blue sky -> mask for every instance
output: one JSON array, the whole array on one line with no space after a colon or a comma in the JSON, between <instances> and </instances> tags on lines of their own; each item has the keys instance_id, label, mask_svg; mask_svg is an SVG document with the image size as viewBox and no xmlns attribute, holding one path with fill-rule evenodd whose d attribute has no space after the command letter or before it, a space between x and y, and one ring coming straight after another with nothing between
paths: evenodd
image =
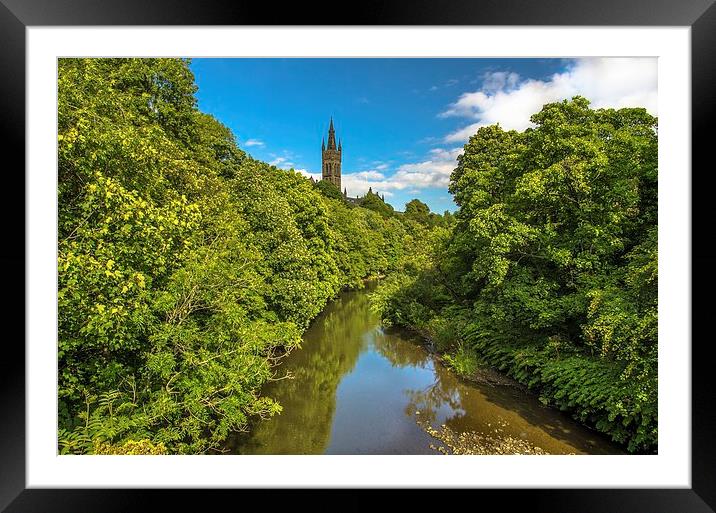
<instances>
[{"instance_id":1,"label":"blue sky","mask_svg":"<svg viewBox=\"0 0 716 513\"><path fill-rule=\"evenodd\" d=\"M447 189L451 170L469 135L484 125L499 122L503 127L521 130L529 126L529 116L545 103L582 93L597 106L645 106L656 115L656 59L258 59L193 59L191 65L198 87L199 109L212 114L233 130L241 147L253 156L284 169L293 168L307 175L321 176L321 139L325 136L331 115L343 146L343 182L351 196L362 194L370 187L385 195L385 200L399 210L413 197L424 201L436 212L456 209Z\"/></svg>"}]
</instances>

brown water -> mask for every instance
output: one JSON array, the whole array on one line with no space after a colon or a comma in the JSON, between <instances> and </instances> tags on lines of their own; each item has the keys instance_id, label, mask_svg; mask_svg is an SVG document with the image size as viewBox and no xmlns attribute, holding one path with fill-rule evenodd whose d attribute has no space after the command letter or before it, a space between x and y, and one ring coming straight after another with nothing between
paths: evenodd
<instances>
[{"instance_id":1,"label":"brown water","mask_svg":"<svg viewBox=\"0 0 716 513\"><path fill-rule=\"evenodd\" d=\"M493 435L498 425L502 435L524 440L551 454L615 454L624 452L599 434L582 426L560 411L543 406L535 396L512 387L483 385L466 382L447 369L402 331L382 329L378 316L369 310L368 290L344 292L331 303L306 332L302 346L287 357L279 368L279 374L289 373L295 377L269 383L263 393L274 398L284 407L282 413L259 423L249 433L234 437L229 444L230 452L238 454L436 454L430 445L442 445L421 428L416 421L429 422L434 428L444 424L455 432L474 432Z\"/></svg>"}]
</instances>

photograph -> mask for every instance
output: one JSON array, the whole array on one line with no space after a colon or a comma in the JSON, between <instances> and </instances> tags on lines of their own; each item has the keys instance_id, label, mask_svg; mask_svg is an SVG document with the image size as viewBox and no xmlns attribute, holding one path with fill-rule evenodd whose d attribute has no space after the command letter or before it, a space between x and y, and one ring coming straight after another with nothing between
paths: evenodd
<instances>
[{"instance_id":1,"label":"photograph","mask_svg":"<svg viewBox=\"0 0 716 513\"><path fill-rule=\"evenodd\" d=\"M462 497L476 505L497 499L502 509L551 513L715 513L716 454L709 336L703 334L714 287L709 245L713 203L704 162L713 143L716 1L545 0L510 3L417 0L355 4L348 18L323 5L182 1L0 0L3 150L19 157L23 173L6 172L6 283L15 290L5 316L24 333L7 336L1 391L5 413L0 444L0 512L153 511L223 501L297 507L308 497L314 507L362 511L393 490L407 510Z\"/></svg>"},{"instance_id":2,"label":"photograph","mask_svg":"<svg viewBox=\"0 0 716 513\"><path fill-rule=\"evenodd\" d=\"M562 57L361 57L61 57L57 59L57 255L57 454L61 459L81 455L659 455L659 59L655 57Z\"/></svg>"}]
</instances>

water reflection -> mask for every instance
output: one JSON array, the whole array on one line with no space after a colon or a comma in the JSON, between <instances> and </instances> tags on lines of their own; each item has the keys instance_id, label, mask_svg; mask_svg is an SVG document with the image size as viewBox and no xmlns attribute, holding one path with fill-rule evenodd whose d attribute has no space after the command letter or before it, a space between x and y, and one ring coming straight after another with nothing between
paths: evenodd
<instances>
[{"instance_id":1,"label":"water reflection","mask_svg":"<svg viewBox=\"0 0 716 513\"><path fill-rule=\"evenodd\" d=\"M264 388L264 394L277 400L283 407L281 414L267 421L260 422L249 435L241 435L230 441L229 449L233 452L245 454L321 454L327 449L336 403L336 389L341 378L354 367L359 355L366 348L363 334L374 326L375 320L369 311L367 294L348 292L332 302L305 333L302 348L294 351L281 365L278 370L279 374L290 372L295 378L271 382Z\"/></svg>"},{"instance_id":2,"label":"water reflection","mask_svg":"<svg viewBox=\"0 0 716 513\"><path fill-rule=\"evenodd\" d=\"M435 454L430 445L437 442L418 426L416 419L437 426L444 424L456 432L472 431L489 434L499 427L504 434L524 440L553 454L576 453L620 453L621 450L560 412L545 407L533 396L509 387L478 385L465 382L446 369L404 333L380 328L378 317L369 310L367 291L345 293L328 307L306 332L302 349L294 351L283 363L281 372L289 371L296 377L271 383L264 390L265 394L278 400L283 407L281 414L256 426L250 434L234 438L229 445L232 452L246 454Z\"/></svg>"}]
</instances>

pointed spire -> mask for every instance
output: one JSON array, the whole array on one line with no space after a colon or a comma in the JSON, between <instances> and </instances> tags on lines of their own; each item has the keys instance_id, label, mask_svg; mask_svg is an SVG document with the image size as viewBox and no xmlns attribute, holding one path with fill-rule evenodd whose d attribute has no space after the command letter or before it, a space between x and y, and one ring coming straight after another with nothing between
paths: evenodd
<instances>
[{"instance_id":1,"label":"pointed spire","mask_svg":"<svg viewBox=\"0 0 716 513\"><path fill-rule=\"evenodd\" d=\"M344 188L344 198L347 198L347 188Z\"/></svg>"},{"instance_id":2,"label":"pointed spire","mask_svg":"<svg viewBox=\"0 0 716 513\"><path fill-rule=\"evenodd\" d=\"M338 148L339 152L342 151L342 142L340 138L339 139Z\"/></svg>"},{"instance_id":3,"label":"pointed spire","mask_svg":"<svg viewBox=\"0 0 716 513\"><path fill-rule=\"evenodd\" d=\"M330 124L328 134L328 140L327 149L331 150L335 150L336 148L335 133L332 116L330 122Z\"/></svg>"}]
</instances>

